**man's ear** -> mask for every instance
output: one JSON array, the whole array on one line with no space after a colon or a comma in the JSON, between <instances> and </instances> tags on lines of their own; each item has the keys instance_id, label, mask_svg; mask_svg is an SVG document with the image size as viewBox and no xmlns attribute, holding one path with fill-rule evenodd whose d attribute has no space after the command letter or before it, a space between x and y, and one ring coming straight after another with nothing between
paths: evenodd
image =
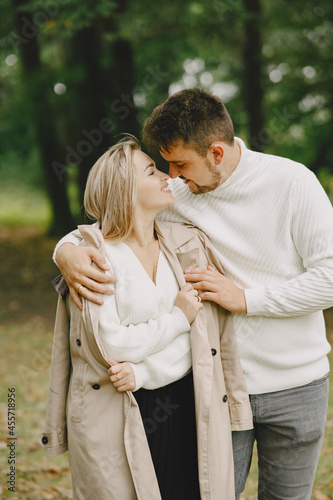
<instances>
[{"instance_id":1,"label":"man's ear","mask_svg":"<svg viewBox=\"0 0 333 500\"><path fill-rule=\"evenodd\" d=\"M223 158L224 154L224 150L223 145L219 142L215 142L210 146L209 151L216 165L219 165L221 162Z\"/></svg>"}]
</instances>

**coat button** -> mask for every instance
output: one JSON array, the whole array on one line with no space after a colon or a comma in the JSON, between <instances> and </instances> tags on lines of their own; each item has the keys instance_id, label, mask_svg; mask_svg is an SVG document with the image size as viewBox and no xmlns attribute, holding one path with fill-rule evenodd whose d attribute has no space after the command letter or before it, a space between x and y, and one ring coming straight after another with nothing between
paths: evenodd
<instances>
[{"instance_id":1,"label":"coat button","mask_svg":"<svg viewBox=\"0 0 333 500\"><path fill-rule=\"evenodd\" d=\"M228 396L226 395L223 396L223 401L224 403L228 401Z\"/></svg>"},{"instance_id":2,"label":"coat button","mask_svg":"<svg viewBox=\"0 0 333 500\"><path fill-rule=\"evenodd\" d=\"M45 436L43 436L42 438L42 442L45 446L48 442L48 438Z\"/></svg>"},{"instance_id":3,"label":"coat button","mask_svg":"<svg viewBox=\"0 0 333 500\"><path fill-rule=\"evenodd\" d=\"M93 384L92 387L93 389L98 390L100 389L100 385L98 384Z\"/></svg>"},{"instance_id":4,"label":"coat button","mask_svg":"<svg viewBox=\"0 0 333 500\"><path fill-rule=\"evenodd\" d=\"M82 340L78 339L76 341L77 346L81 346L81 341Z\"/></svg>"},{"instance_id":5,"label":"coat button","mask_svg":"<svg viewBox=\"0 0 333 500\"><path fill-rule=\"evenodd\" d=\"M217 354L217 350L214 348L212 348L211 351L212 356L215 356Z\"/></svg>"}]
</instances>

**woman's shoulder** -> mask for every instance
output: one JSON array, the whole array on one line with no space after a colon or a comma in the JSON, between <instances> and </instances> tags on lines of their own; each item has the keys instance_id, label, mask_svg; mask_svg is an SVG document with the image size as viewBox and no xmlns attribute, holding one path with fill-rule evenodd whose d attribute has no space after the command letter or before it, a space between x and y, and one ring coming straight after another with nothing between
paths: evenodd
<instances>
[{"instance_id":1,"label":"woman's shoulder","mask_svg":"<svg viewBox=\"0 0 333 500\"><path fill-rule=\"evenodd\" d=\"M204 232L192 224L190 223L180 223L163 221L157 220L159 221L155 221L155 228L158 234L164 237L171 246L178 247L190 240L196 240L196 246L199 239L200 243L208 241L208 238Z\"/></svg>"},{"instance_id":2,"label":"woman's shoulder","mask_svg":"<svg viewBox=\"0 0 333 500\"><path fill-rule=\"evenodd\" d=\"M188 237L186 238L194 237L197 233L197 229L194 225L190 223L186 223L170 222L166 221L156 220L155 223L155 229L157 233L165 237L172 236L173 239Z\"/></svg>"},{"instance_id":3,"label":"woman's shoulder","mask_svg":"<svg viewBox=\"0 0 333 500\"><path fill-rule=\"evenodd\" d=\"M115 257L119 256L120 257L124 255L124 252L126 248L125 244L121 241L117 241L107 240L108 239L104 240L105 244L106 252L107 256L113 256Z\"/></svg>"}]
</instances>

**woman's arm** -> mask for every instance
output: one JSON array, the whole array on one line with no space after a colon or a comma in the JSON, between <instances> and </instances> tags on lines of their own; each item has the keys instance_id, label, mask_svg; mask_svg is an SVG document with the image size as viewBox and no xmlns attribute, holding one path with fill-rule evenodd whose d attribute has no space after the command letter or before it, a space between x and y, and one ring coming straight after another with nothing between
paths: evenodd
<instances>
[{"instance_id":1,"label":"woman's arm","mask_svg":"<svg viewBox=\"0 0 333 500\"><path fill-rule=\"evenodd\" d=\"M135 377L135 391L142 387L150 390L165 386L180 379L190 371L192 364L190 338L190 333L183 333L163 349L149 356L139 363L129 363L133 369Z\"/></svg>"},{"instance_id":2,"label":"woman's arm","mask_svg":"<svg viewBox=\"0 0 333 500\"><path fill-rule=\"evenodd\" d=\"M149 320L145 323L131 324L127 326L121 325L117 309L115 295L107 296L101 308L99 330L104 346L108 358L118 361L129 361L134 363L138 363L151 354L160 350L175 339L179 335L190 330L190 325L183 311L175 305L170 312L162 314L158 318Z\"/></svg>"},{"instance_id":3,"label":"woman's arm","mask_svg":"<svg viewBox=\"0 0 333 500\"><path fill-rule=\"evenodd\" d=\"M151 354L162 349L179 335L190 330L190 325L194 320L198 312L202 307L201 301L197 298L198 293L190 284L186 284L178 293L171 311L160 315L155 319L149 319L146 323L131 324L127 326L121 324L117 309L116 298L113 294L106 297L104 303L101 307L99 323L99 331L108 358L118 361L129 361L137 364Z\"/></svg>"},{"instance_id":4,"label":"woman's arm","mask_svg":"<svg viewBox=\"0 0 333 500\"><path fill-rule=\"evenodd\" d=\"M108 371L111 381L120 393L127 390L134 391L143 388L152 390L172 383L180 379L190 371L192 362L191 358L190 343L190 333L185 333L180 335L163 349L147 357L142 361L138 363L133 363L123 362L119 363L113 360L109 360L112 365Z\"/></svg>"}]
</instances>

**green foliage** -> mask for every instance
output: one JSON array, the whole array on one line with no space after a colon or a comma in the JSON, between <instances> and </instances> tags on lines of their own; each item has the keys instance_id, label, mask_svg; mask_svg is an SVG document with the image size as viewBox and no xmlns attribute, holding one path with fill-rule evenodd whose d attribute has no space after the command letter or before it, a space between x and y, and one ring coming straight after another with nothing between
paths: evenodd
<instances>
[{"instance_id":1,"label":"green foliage","mask_svg":"<svg viewBox=\"0 0 333 500\"><path fill-rule=\"evenodd\" d=\"M12 176L15 182L44 189L43 170L47 167L42 162L32 117L36 99L30 81L30 91L23 75L21 49L36 38L40 48L41 70L34 75L34 85L47 89L39 98L45 101L45 113L49 114L59 146L56 161L64 164L67 146L74 150L83 138L81 131L99 127L100 117L112 119L113 133L104 138L103 148L115 141L117 133L129 131L138 133L124 116L133 111L127 100L134 100L138 129L155 106L175 90L195 86L210 89L225 101L234 122L236 134L249 141L249 115L243 96L248 84L244 76L246 39L245 24L249 17L244 0L182 1L157 2L152 0L73 0L69 2L64 0L30 0L18 9L9 3L1 7L0 28L0 173L3 179ZM330 190L333 171L333 148L331 141L333 126L333 68L331 61L333 50L333 6L330 0L314 4L312 0L278 1L261 0L261 12L253 20L258 22L263 44L262 52L257 55L262 64L261 84L264 92L263 103L265 122L256 139L262 142L266 152L290 157L309 166L323 179L325 189ZM17 32L15 17L31 15L32 24L26 24L21 33ZM86 158L85 170L94 160L93 154ZM83 49L82 40L88 41Z\"/></svg>"}]
</instances>

